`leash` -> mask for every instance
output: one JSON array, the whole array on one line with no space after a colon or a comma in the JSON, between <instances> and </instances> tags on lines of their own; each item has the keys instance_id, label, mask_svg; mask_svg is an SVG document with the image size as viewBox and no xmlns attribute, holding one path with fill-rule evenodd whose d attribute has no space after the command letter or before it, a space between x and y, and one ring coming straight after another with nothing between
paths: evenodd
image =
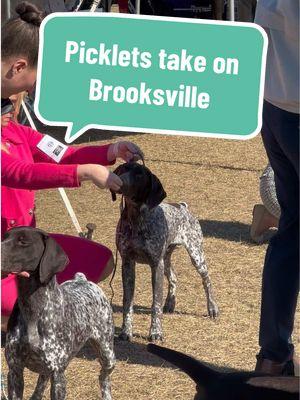
<instances>
[{"instance_id":1,"label":"leash","mask_svg":"<svg viewBox=\"0 0 300 400\"><path fill-rule=\"evenodd\" d=\"M79 236L82 236L83 234L82 230L73 208L65 191L63 188L58 188L58 190L67 210L75 228ZM32 129L37 130L33 120L24 101L22 100L21 104L24 111L31 127Z\"/></svg>"},{"instance_id":2,"label":"leash","mask_svg":"<svg viewBox=\"0 0 300 400\"><path fill-rule=\"evenodd\" d=\"M117 268L118 258L119 253L117 247L116 248L115 253L115 257L114 268L112 276L109 283L110 288L112 293L111 298L111 307L114 296L113 281L114 280ZM119 207L120 213L120 231L121 229L122 219L122 215L125 207L124 204L124 197L122 194ZM119 235L119 233L116 234Z\"/></svg>"}]
</instances>

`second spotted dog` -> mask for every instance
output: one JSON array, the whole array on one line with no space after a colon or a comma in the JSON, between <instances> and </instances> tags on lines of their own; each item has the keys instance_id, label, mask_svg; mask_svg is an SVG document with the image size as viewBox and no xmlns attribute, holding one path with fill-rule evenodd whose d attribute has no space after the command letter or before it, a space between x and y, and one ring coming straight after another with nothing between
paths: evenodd
<instances>
[{"instance_id":1,"label":"second spotted dog","mask_svg":"<svg viewBox=\"0 0 300 400\"><path fill-rule=\"evenodd\" d=\"M159 179L147 168L137 163L132 162L120 165L114 172L123 180L122 193L125 199L125 205L117 228L116 239L117 247L122 258L123 300L123 324L120 338L124 340L131 340L133 333L132 325L134 289L135 283L135 266L136 262L150 265L152 273L152 281L153 297L151 323L149 340L162 340L163 336L162 325L162 312L175 312L176 276L171 264L171 256L175 248L181 245L185 247L197 271L201 276L207 300L208 315L214 319L218 314L218 308L213 296L211 283L203 250L203 237L199 221L189 211L186 203L173 204L161 203L166 194ZM163 309L163 281L164 273L168 280L168 293ZM113 199L117 198L113 193Z\"/></svg>"}]
</instances>

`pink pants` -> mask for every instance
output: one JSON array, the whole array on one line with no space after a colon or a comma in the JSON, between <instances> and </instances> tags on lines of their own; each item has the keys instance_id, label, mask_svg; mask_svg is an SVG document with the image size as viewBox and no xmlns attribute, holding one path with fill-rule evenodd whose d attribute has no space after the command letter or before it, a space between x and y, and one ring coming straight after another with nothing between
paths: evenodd
<instances>
[{"instance_id":1,"label":"pink pants","mask_svg":"<svg viewBox=\"0 0 300 400\"><path fill-rule=\"evenodd\" d=\"M106 247L100 244L83 238L59 234L50 234L59 244L63 249L69 258L70 262L63 271L57 274L57 281L60 283L73 278L77 272L81 272L85 274L88 280L97 283L109 276L113 269L114 265L112 252ZM1 315L8 316L10 315L18 296L17 285L17 277L14 275L9 275L8 277L1 280Z\"/></svg>"}]
</instances>

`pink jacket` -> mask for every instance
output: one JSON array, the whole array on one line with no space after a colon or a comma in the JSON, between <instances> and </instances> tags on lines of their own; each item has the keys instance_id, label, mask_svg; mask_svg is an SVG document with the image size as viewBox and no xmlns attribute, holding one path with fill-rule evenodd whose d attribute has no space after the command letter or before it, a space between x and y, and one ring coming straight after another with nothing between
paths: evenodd
<instances>
[{"instance_id":1,"label":"pink jacket","mask_svg":"<svg viewBox=\"0 0 300 400\"><path fill-rule=\"evenodd\" d=\"M107 152L109 145L80 147L69 147L58 164L40 150L37 145L44 136L28 127L11 122L7 127L2 128L2 142L9 152L1 150L2 166L2 198L1 229L2 237L7 230L16 226L35 226L34 205L35 190L63 187L79 187L80 183L77 178L77 165L89 163L105 165L112 165L115 161L110 163L107 159Z\"/></svg>"}]
</instances>

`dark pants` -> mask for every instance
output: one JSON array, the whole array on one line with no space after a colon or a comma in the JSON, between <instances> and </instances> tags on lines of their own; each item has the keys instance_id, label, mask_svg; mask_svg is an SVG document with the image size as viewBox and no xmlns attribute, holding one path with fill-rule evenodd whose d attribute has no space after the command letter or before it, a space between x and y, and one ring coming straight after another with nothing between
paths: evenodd
<instances>
[{"instance_id":1,"label":"dark pants","mask_svg":"<svg viewBox=\"0 0 300 400\"><path fill-rule=\"evenodd\" d=\"M285 111L265 102L264 105L262 135L265 147L272 167L274 171L277 196L281 209L281 215L279 223L278 233L271 239L266 255L263 276L261 314L259 343L261 347L261 357L275 361L284 362L292 358L293 346L291 342L291 336L293 329L295 312L299 288L299 115Z\"/></svg>"}]
</instances>

